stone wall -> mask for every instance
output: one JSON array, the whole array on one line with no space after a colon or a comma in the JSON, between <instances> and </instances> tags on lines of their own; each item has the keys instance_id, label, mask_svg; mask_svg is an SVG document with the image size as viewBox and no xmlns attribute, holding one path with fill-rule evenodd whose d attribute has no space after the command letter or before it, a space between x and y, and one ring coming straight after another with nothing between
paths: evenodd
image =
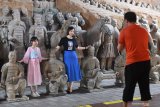
<instances>
[{"instance_id":1,"label":"stone wall","mask_svg":"<svg viewBox=\"0 0 160 107\"><path fill-rule=\"evenodd\" d=\"M86 28L92 25L94 21L95 22L98 18L99 17L95 14L91 14L93 13L89 12L89 10L86 10L82 5L82 7L77 5L76 3L72 2L69 1L71 0L57 0L56 3L57 8L63 12L80 12L83 17L85 18L86 24L84 28Z\"/></svg>"},{"instance_id":2,"label":"stone wall","mask_svg":"<svg viewBox=\"0 0 160 107\"><path fill-rule=\"evenodd\" d=\"M156 2L158 2L158 0L135 0L133 1L140 2L144 2L154 4ZM114 0L95 0L98 1L116 1Z\"/></svg>"},{"instance_id":3,"label":"stone wall","mask_svg":"<svg viewBox=\"0 0 160 107\"><path fill-rule=\"evenodd\" d=\"M159 0L135 0L133 1L139 2L143 2L148 3L154 5L155 5L159 4ZM101 2L107 2L105 1L109 2L107 1L112 2L116 0L114 0L95 0Z\"/></svg>"},{"instance_id":4,"label":"stone wall","mask_svg":"<svg viewBox=\"0 0 160 107\"><path fill-rule=\"evenodd\" d=\"M112 12L102 9L98 8L96 8L93 6L82 3L82 1L78 0L57 0L56 3L57 8L63 12L80 12L82 15L86 20L86 26L85 24L84 28L88 28L92 26L97 20L98 19L101 17L108 16L110 16L117 19L118 21L118 27L121 28L122 18L123 20L123 15L122 15ZM104 1L110 4L111 5L119 7L122 9L131 9L131 10L136 12L139 15L150 15L154 17L155 18L160 19L160 12L158 12L154 10L151 9L143 8L137 6L133 6L126 3L120 3L116 2L113 0L97 0L97 1L101 2L105 2ZM140 0L143 1L150 2L154 1L152 0ZM159 0L154 0L155 2L152 3L155 3Z\"/></svg>"},{"instance_id":5,"label":"stone wall","mask_svg":"<svg viewBox=\"0 0 160 107\"><path fill-rule=\"evenodd\" d=\"M57 0L56 3L57 8L63 12L80 12L83 17L85 18L86 24L83 28L86 29L90 27L101 17L108 16L108 15L113 17L114 18L121 20L122 20L122 15L116 14L112 12L104 10L103 9L97 10L98 9L89 5L87 5L83 3L81 2L83 1L77 0ZM120 24L119 26L121 26Z\"/></svg>"},{"instance_id":6,"label":"stone wall","mask_svg":"<svg viewBox=\"0 0 160 107\"><path fill-rule=\"evenodd\" d=\"M105 3L109 4L113 6L116 6L122 9L127 10L125 9L129 9L133 11L134 11L139 14L140 13L141 14L145 14L150 15L154 17L160 17L160 12L156 11L152 9L139 7L140 6L135 6L127 3L121 2L116 2L113 0L96 0L99 1L101 3ZM155 5L159 4L158 1L159 0L145 0L147 1L143 0L134 0L137 1L145 1L143 2L148 3L153 5L157 4Z\"/></svg>"}]
</instances>

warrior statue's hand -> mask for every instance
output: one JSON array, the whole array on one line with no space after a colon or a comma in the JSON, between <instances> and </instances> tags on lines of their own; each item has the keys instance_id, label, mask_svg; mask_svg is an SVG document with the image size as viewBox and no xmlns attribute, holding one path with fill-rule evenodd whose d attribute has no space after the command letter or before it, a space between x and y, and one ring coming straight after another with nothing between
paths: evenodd
<instances>
[{"instance_id":1,"label":"warrior statue's hand","mask_svg":"<svg viewBox=\"0 0 160 107\"><path fill-rule=\"evenodd\" d=\"M87 49L92 46L90 45L89 45L84 48Z\"/></svg>"},{"instance_id":2,"label":"warrior statue's hand","mask_svg":"<svg viewBox=\"0 0 160 107\"><path fill-rule=\"evenodd\" d=\"M12 77L12 80L13 84L17 84L19 79L19 77Z\"/></svg>"},{"instance_id":3,"label":"warrior statue's hand","mask_svg":"<svg viewBox=\"0 0 160 107\"><path fill-rule=\"evenodd\" d=\"M52 77L52 73L48 73L48 77Z\"/></svg>"},{"instance_id":4,"label":"warrior statue's hand","mask_svg":"<svg viewBox=\"0 0 160 107\"><path fill-rule=\"evenodd\" d=\"M2 43L5 44L7 43L7 39L2 39Z\"/></svg>"},{"instance_id":5,"label":"warrior statue's hand","mask_svg":"<svg viewBox=\"0 0 160 107\"><path fill-rule=\"evenodd\" d=\"M118 72L116 72L115 75L118 76L121 74Z\"/></svg>"},{"instance_id":6,"label":"warrior statue's hand","mask_svg":"<svg viewBox=\"0 0 160 107\"><path fill-rule=\"evenodd\" d=\"M5 89L5 84L4 83L0 83L0 87Z\"/></svg>"},{"instance_id":7,"label":"warrior statue's hand","mask_svg":"<svg viewBox=\"0 0 160 107\"><path fill-rule=\"evenodd\" d=\"M42 60L49 60L49 58L42 58Z\"/></svg>"},{"instance_id":8,"label":"warrior statue's hand","mask_svg":"<svg viewBox=\"0 0 160 107\"><path fill-rule=\"evenodd\" d=\"M21 63L24 62L22 61L24 60L21 60L17 62Z\"/></svg>"},{"instance_id":9,"label":"warrior statue's hand","mask_svg":"<svg viewBox=\"0 0 160 107\"><path fill-rule=\"evenodd\" d=\"M23 79L23 74L21 72L18 77L18 79Z\"/></svg>"},{"instance_id":10,"label":"warrior statue's hand","mask_svg":"<svg viewBox=\"0 0 160 107\"><path fill-rule=\"evenodd\" d=\"M5 82L3 81L1 81L0 86L1 87L5 86Z\"/></svg>"},{"instance_id":11,"label":"warrior statue's hand","mask_svg":"<svg viewBox=\"0 0 160 107\"><path fill-rule=\"evenodd\" d=\"M48 43L50 42L46 42L46 48L50 49L51 47L52 46Z\"/></svg>"},{"instance_id":12,"label":"warrior statue's hand","mask_svg":"<svg viewBox=\"0 0 160 107\"><path fill-rule=\"evenodd\" d=\"M20 43L16 38L12 37L8 39L10 40L9 41L15 44L20 45Z\"/></svg>"},{"instance_id":13,"label":"warrior statue's hand","mask_svg":"<svg viewBox=\"0 0 160 107\"><path fill-rule=\"evenodd\" d=\"M15 39L17 38L12 37L8 39L11 41L14 42L18 41Z\"/></svg>"}]
</instances>

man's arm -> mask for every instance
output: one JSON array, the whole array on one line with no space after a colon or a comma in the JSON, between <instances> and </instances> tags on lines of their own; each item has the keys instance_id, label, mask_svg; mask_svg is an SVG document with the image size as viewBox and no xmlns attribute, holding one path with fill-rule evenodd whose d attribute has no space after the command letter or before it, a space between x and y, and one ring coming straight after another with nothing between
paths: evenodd
<instances>
[{"instance_id":1,"label":"man's arm","mask_svg":"<svg viewBox=\"0 0 160 107\"><path fill-rule=\"evenodd\" d=\"M124 49L124 45L119 43L118 42L118 47L117 45L118 52L120 52Z\"/></svg>"},{"instance_id":2,"label":"man's arm","mask_svg":"<svg viewBox=\"0 0 160 107\"><path fill-rule=\"evenodd\" d=\"M120 33L118 40L118 44L117 48L118 52L121 52L125 47L125 36L124 31L123 29Z\"/></svg>"}]
</instances>

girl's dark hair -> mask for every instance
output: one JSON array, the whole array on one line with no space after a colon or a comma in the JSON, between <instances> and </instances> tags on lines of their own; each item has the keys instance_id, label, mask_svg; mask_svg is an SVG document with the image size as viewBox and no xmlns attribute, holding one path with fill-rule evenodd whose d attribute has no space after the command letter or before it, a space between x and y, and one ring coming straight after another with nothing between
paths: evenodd
<instances>
[{"instance_id":1,"label":"girl's dark hair","mask_svg":"<svg viewBox=\"0 0 160 107\"><path fill-rule=\"evenodd\" d=\"M38 41L38 38L34 36L30 39L30 42L37 41Z\"/></svg>"},{"instance_id":2,"label":"girl's dark hair","mask_svg":"<svg viewBox=\"0 0 160 107\"><path fill-rule=\"evenodd\" d=\"M69 31L73 30L75 28L73 26L69 26L67 30L67 35L69 35Z\"/></svg>"}]
</instances>

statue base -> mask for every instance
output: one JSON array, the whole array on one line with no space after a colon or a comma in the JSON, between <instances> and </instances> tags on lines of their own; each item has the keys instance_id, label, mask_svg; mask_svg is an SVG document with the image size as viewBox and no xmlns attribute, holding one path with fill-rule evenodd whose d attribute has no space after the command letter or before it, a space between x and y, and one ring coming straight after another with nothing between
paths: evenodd
<instances>
[{"instance_id":1,"label":"statue base","mask_svg":"<svg viewBox=\"0 0 160 107\"><path fill-rule=\"evenodd\" d=\"M93 92L99 92L104 91L106 90L102 87L98 88L90 89L86 87L80 87L79 90L81 90L83 92L90 92L88 93Z\"/></svg>"},{"instance_id":2,"label":"statue base","mask_svg":"<svg viewBox=\"0 0 160 107\"><path fill-rule=\"evenodd\" d=\"M60 96L64 96L68 93L64 92L61 92L57 93L47 93L50 95L54 97Z\"/></svg>"},{"instance_id":3,"label":"statue base","mask_svg":"<svg viewBox=\"0 0 160 107\"><path fill-rule=\"evenodd\" d=\"M10 103L16 102L27 101L29 100L29 97L25 96L20 97L22 98L9 99L7 97L7 101Z\"/></svg>"}]
</instances>

